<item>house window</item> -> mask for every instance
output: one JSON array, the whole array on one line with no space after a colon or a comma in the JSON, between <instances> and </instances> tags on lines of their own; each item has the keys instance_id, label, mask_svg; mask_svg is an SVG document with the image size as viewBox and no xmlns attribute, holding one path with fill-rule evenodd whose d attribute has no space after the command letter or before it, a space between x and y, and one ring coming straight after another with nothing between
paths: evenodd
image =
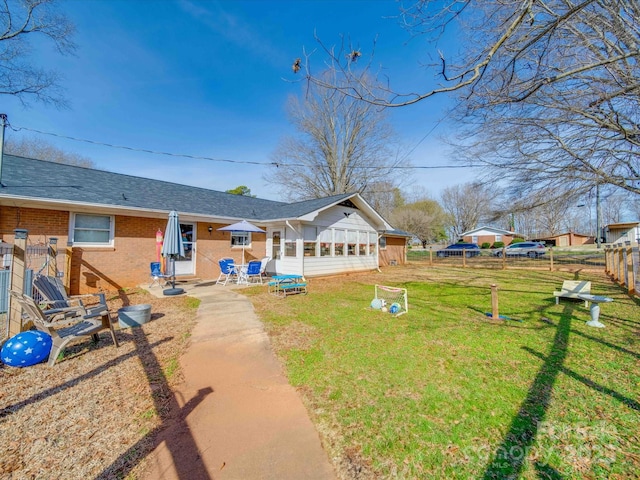
<instances>
[{"instance_id":1,"label":"house window","mask_svg":"<svg viewBox=\"0 0 640 480\"><path fill-rule=\"evenodd\" d=\"M478 237L479 236L476 235L472 236L472 242L470 243L477 244L478 244Z\"/></svg>"},{"instance_id":2,"label":"house window","mask_svg":"<svg viewBox=\"0 0 640 480\"><path fill-rule=\"evenodd\" d=\"M366 256L367 254L367 248L368 240L367 242L368 237L367 232L359 232L358 251L360 256Z\"/></svg>"},{"instance_id":3,"label":"house window","mask_svg":"<svg viewBox=\"0 0 640 480\"><path fill-rule=\"evenodd\" d=\"M316 256L317 230L315 226L304 226L304 243L303 247L304 251L304 256Z\"/></svg>"},{"instance_id":4,"label":"house window","mask_svg":"<svg viewBox=\"0 0 640 480\"><path fill-rule=\"evenodd\" d=\"M345 252L344 248L345 236L345 230L335 230L334 235L335 233L335 241L334 246L335 256L344 256Z\"/></svg>"},{"instance_id":5,"label":"house window","mask_svg":"<svg viewBox=\"0 0 640 480\"><path fill-rule=\"evenodd\" d=\"M71 231L72 243L75 245L93 245L108 246L113 245L113 233L114 217L106 215L76 214L71 215Z\"/></svg>"},{"instance_id":6,"label":"house window","mask_svg":"<svg viewBox=\"0 0 640 480\"><path fill-rule=\"evenodd\" d=\"M502 235L498 234L496 234L495 237L495 241L498 242L502 242Z\"/></svg>"},{"instance_id":7,"label":"house window","mask_svg":"<svg viewBox=\"0 0 640 480\"><path fill-rule=\"evenodd\" d=\"M350 256L355 256L357 255L358 233L357 231L348 231L347 234L348 242L347 240L348 248L348 253L346 253Z\"/></svg>"},{"instance_id":8,"label":"house window","mask_svg":"<svg viewBox=\"0 0 640 480\"><path fill-rule=\"evenodd\" d=\"M251 242L251 232L231 232L231 247L240 247L244 246L245 247L250 246Z\"/></svg>"},{"instance_id":9,"label":"house window","mask_svg":"<svg viewBox=\"0 0 640 480\"><path fill-rule=\"evenodd\" d=\"M386 249L387 245L386 238L385 236L381 236L379 239L379 246L382 250Z\"/></svg>"},{"instance_id":10,"label":"house window","mask_svg":"<svg viewBox=\"0 0 640 480\"><path fill-rule=\"evenodd\" d=\"M331 256L332 236L332 230L326 229L321 231L318 237L320 249L320 256Z\"/></svg>"},{"instance_id":11,"label":"house window","mask_svg":"<svg viewBox=\"0 0 640 480\"><path fill-rule=\"evenodd\" d=\"M285 234L285 257L297 257L297 251L296 246L297 236L295 232L291 228L287 227Z\"/></svg>"},{"instance_id":12,"label":"house window","mask_svg":"<svg viewBox=\"0 0 640 480\"><path fill-rule=\"evenodd\" d=\"M377 233L373 232L369 232L369 255L372 256L376 255Z\"/></svg>"}]
</instances>

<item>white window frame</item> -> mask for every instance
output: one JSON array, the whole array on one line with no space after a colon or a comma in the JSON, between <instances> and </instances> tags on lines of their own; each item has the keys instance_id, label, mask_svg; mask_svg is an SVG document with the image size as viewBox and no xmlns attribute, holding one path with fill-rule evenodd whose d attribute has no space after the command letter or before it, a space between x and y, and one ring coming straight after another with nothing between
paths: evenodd
<instances>
[{"instance_id":1,"label":"white window frame","mask_svg":"<svg viewBox=\"0 0 640 480\"><path fill-rule=\"evenodd\" d=\"M297 239L297 235L295 231L291 227L287 226L285 229L284 248L284 257L293 258L298 258Z\"/></svg>"},{"instance_id":2,"label":"white window frame","mask_svg":"<svg viewBox=\"0 0 640 480\"><path fill-rule=\"evenodd\" d=\"M110 215L96 214L90 213L72 212L70 216L69 231L69 235L70 243L74 246L82 246L99 247L112 248L114 245L114 237L115 215ZM75 240L76 224L76 219L77 215L109 218L109 230L108 232L109 238L108 242L79 242ZM103 229L94 229L96 230L107 231Z\"/></svg>"},{"instance_id":3,"label":"white window frame","mask_svg":"<svg viewBox=\"0 0 640 480\"><path fill-rule=\"evenodd\" d=\"M319 256L318 249L318 230L316 226L310 225L312 226L306 225L303 228L303 256ZM312 255L307 255L307 247L312 245L313 249Z\"/></svg>"},{"instance_id":4,"label":"white window frame","mask_svg":"<svg viewBox=\"0 0 640 480\"><path fill-rule=\"evenodd\" d=\"M377 236L378 238L377 232L369 232L369 237L368 244L369 242L368 251L369 256L372 256L376 254L376 248L378 243L377 240Z\"/></svg>"},{"instance_id":5,"label":"white window frame","mask_svg":"<svg viewBox=\"0 0 640 480\"><path fill-rule=\"evenodd\" d=\"M333 240L333 229L323 229L318 234L318 250L319 256L324 257L329 257L334 255ZM328 250L323 250L322 246L328 244L329 246Z\"/></svg>"},{"instance_id":6,"label":"white window frame","mask_svg":"<svg viewBox=\"0 0 640 480\"><path fill-rule=\"evenodd\" d=\"M387 240L385 236L383 235L381 235L378 242L380 250L385 250L387 247Z\"/></svg>"},{"instance_id":7,"label":"white window frame","mask_svg":"<svg viewBox=\"0 0 640 480\"><path fill-rule=\"evenodd\" d=\"M242 242L238 241L234 242L234 238L238 239L242 238L246 238L246 242L244 245L245 248L251 248L251 244L252 240L251 236L251 232L236 232L232 231L230 237L230 244L232 249L237 248L243 248Z\"/></svg>"}]
</instances>

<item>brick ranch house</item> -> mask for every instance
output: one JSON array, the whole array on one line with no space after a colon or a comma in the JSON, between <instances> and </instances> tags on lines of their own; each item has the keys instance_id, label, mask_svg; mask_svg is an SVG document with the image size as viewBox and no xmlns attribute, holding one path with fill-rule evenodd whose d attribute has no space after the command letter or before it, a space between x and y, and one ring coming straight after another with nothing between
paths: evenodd
<instances>
[{"instance_id":1,"label":"brick ranch house","mask_svg":"<svg viewBox=\"0 0 640 480\"><path fill-rule=\"evenodd\" d=\"M484 243L489 243L492 247L495 242L503 242L505 246L510 244L514 238L525 238L515 232L488 226L483 226L467 231L460 235L465 243L472 243L480 246Z\"/></svg>"},{"instance_id":2,"label":"brick ranch house","mask_svg":"<svg viewBox=\"0 0 640 480\"><path fill-rule=\"evenodd\" d=\"M408 234L393 229L358 193L345 194L293 203L287 203L238 195L144 178L8 155L4 155L0 172L0 240L12 244L14 229L27 229L30 244L46 244L50 238L57 238L58 252L66 259L60 267L71 294L120 289L145 283L149 280L150 263L156 261L156 234L165 230L169 211L176 210L179 214L182 234L186 242L187 257L176 262L176 274L183 278L216 279L219 273L218 259L229 256L240 262L244 243L245 261L271 256L266 272L273 274L303 274L310 277L374 270L382 266L405 263ZM266 233L239 233L221 232L216 229L244 219L263 229Z\"/></svg>"}]
</instances>

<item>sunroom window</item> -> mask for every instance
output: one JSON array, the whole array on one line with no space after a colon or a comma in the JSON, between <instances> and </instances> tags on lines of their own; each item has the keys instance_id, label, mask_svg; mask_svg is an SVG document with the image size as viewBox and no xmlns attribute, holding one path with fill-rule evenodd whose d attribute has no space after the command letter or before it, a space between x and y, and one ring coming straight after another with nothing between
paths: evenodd
<instances>
[{"instance_id":1,"label":"sunroom window","mask_svg":"<svg viewBox=\"0 0 640 480\"><path fill-rule=\"evenodd\" d=\"M331 256L332 236L332 229L326 229L321 231L318 238L320 246L320 256Z\"/></svg>"},{"instance_id":2,"label":"sunroom window","mask_svg":"<svg viewBox=\"0 0 640 480\"><path fill-rule=\"evenodd\" d=\"M304 251L304 256L316 256L316 248L317 234L317 230L315 226L304 226L304 246L303 244Z\"/></svg>"},{"instance_id":3,"label":"sunroom window","mask_svg":"<svg viewBox=\"0 0 640 480\"><path fill-rule=\"evenodd\" d=\"M285 234L285 257L297 257L297 247L296 249L297 236L295 232L291 228L287 227Z\"/></svg>"},{"instance_id":4,"label":"sunroom window","mask_svg":"<svg viewBox=\"0 0 640 480\"><path fill-rule=\"evenodd\" d=\"M373 256L376 255L377 234L377 233L373 232L369 232L369 255Z\"/></svg>"},{"instance_id":5,"label":"sunroom window","mask_svg":"<svg viewBox=\"0 0 640 480\"><path fill-rule=\"evenodd\" d=\"M335 256L344 256L345 230L335 230L334 233L335 237L334 240L334 244Z\"/></svg>"}]
</instances>

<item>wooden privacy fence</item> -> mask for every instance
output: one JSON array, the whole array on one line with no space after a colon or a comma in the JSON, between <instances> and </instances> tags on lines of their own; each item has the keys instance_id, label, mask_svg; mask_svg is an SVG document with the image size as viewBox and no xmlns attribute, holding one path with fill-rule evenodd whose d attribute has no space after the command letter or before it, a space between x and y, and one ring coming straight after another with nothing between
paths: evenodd
<instances>
[{"instance_id":1,"label":"wooden privacy fence","mask_svg":"<svg viewBox=\"0 0 640 480\"><path fill-rule=\"evenodd\" d=\"M632 248L630 241L605 246L605 271L614 281L628 290L629 294L634 294L636 295L640 293L640 255L638 245Z\"/></svg>"}]
</instances>

